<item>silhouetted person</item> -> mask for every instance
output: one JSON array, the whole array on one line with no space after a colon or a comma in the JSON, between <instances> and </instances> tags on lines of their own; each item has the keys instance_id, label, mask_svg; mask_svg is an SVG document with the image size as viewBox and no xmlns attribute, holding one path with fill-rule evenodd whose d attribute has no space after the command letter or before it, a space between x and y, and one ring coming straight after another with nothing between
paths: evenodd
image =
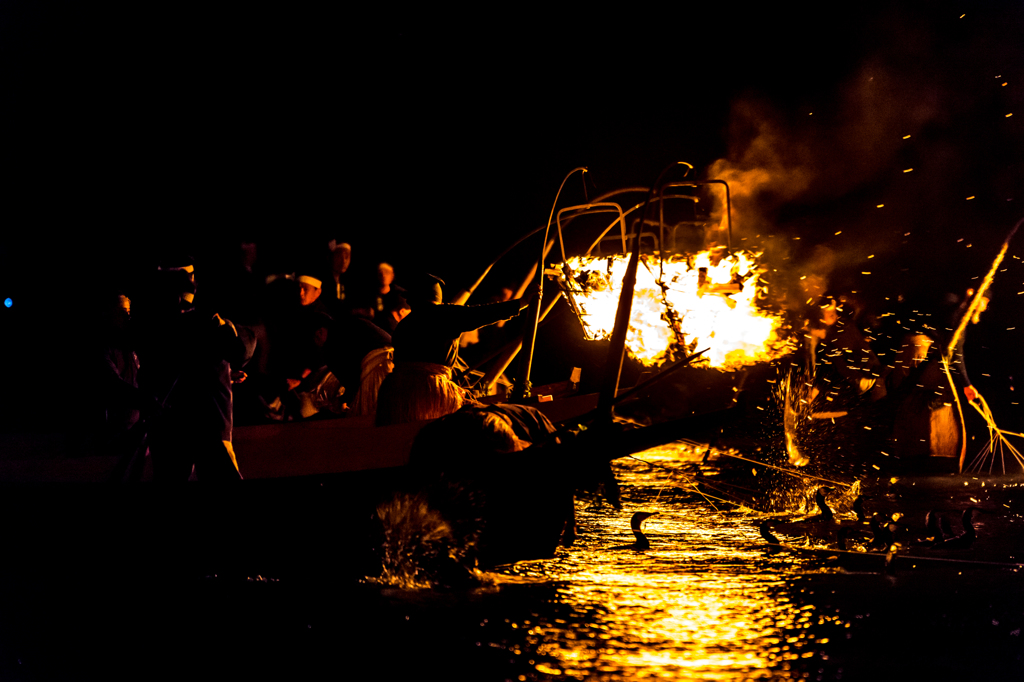
<instances>
[{"instance_id":1,"label":"silhouetted person","mask_svg":"<svg viewBox=\"0 0 1024 682\"><path fill-rule=\"evenodd\" d=\"M817 313L808 323L805 338L807 346L807 375L813 379L812 401L822 394L818 406L827 405L829 411L853 406L867 399L878 399L885 395L884 386L878 382L881 365L849 312L844 310L844 306L830 297L825 297L819 303Z\"/></svg>"},{"instance_id":2,"label":"silhouetted person","mask_svg":"<svg viewBox=\"0 0 1024 682\"><path fill-rule=\"evenodd\" d=\"M398 324L411 312L411 308L406 299L402 294L404 289L391 301L391 305L381 316L375 316L374 323L392 335ZM393 287L391 291L397 291L397 287Z\"/></svg>"},{"instance_id":3,"label":"silhouetted person","mask_svg":"<svg viewBox=\"0 0 1024 682\"><path fill-rule=\"evenodd\" d=\"M442 303L442 280L430 275L424 275L407 287L407 298L412 310L397 326L392 337L395 354L395 368L382 385L378 401L377 423L382 425L436 418L457 411L466 400L463 390L452 379L452 371L458 359L459 339L462 333L515 316L526 307L528 300L521 299L477 306L461 306Z\"/></svg>"},{"instance_id":4,"label":"silhouetted person","mask_svg":"<svg viewBox=\"0 0 1024 682\"><path fill-rule=\"evenodd\" d=\"M325 301L332 316L338 317L351 312L353 305L353 295L350 269L352 257L352 247L346 243L338 243L332 239L328 246L330 250L329 268L322 279L323 283L322 288L325 292Z\"/></svg>"},{"instance_id":5,"label":"silhouetted person","mask_svg":"<svg viewBox=\"0 0 1024 682\"><path fill-rule=\"evenodd\" d=\"M393 267L387 263L379 263L376 274L376 284L374 288L374 294L370 303L375 321L384 316L391 310L395 308L400 292L393 286L395 275Z\"/></svg>"},{"instance_id":6,"label":"silhouetted person","mask_svg":"<svg viewBox=\"0 0 1024 682\"><path fill-rule=\"evenodd\" d=\"M158 283L152 319L148 330L149 342L144 360L148 381L163 406L151 425L150 442L155 480L165 482L187 480L193 471L200 480L236 480L240 477L231 441L232 423L231 365L239 370L251 356L255 342L252 333L244 327L238 328L218 315L198 312L193 306L195 289L190 278L182 277L180 272L165 270Z\"/></svg>"},{"instance_id":7,"label":"silhouetted person","mask_svg":"<svg viewBox=\"0 0 1024 682\"><path fill-rule=\"evenodd\" d=\"M962 432L957 416L953 392L956 388L950 386L950 377L962 384L964 394L969 401L977 400L980 395L968 376L964 355L964 346L967 334L965 329L956 345L949 364L950 376L946 374L942 359L952 338L952 332L941 333L929 330L929 337L922 334L904 342L913 345L921 359L915 359L915 366L902 383L906 396L900 404L894 433L898 455L902 457L913 456L925 456L953 458L959 457ZM967 311L973 291L969 290L966 298L950 318L947 327L955 330ZM979 307L970 323L977 323L981 313L986 310L989 300L987 296L981 299Z\"/></svg>"},{"instance_id":8,"label":"silhouetted person","mask_svg":"<svg viewBox=\"0 0 1024 682\"><path fill-rule=\"evenodd\" d=\"M377 397L380 386L392 366L391 336L369 321L351 316L335 320L326 315L313 316L308 328L313 354L310 361L317 366L310 375L312 385L308 387L312 407L318 410L326 409L338 413L345 411L345 405L352 415L374 415L376 411Z\"/></svg>"},{"instance_id":9,"label":"silhouetted person","mask_svg":"<svg viewBox=\"0 0 1024 682\"><path fill-rule=\"evenodd\" d=\"M147 448L146 441L147 425L141 421L142 415L151 415L156 405L153 397L139 387L139 372L140 366L130 319L132 301L118 291L111 291L101 299L98 333L93 340L92 357L93 380L89 383L98 389L93 394L98 400L100 422L97 426L97 451L120 458L112 476L117 480L137 480L141 479Z\"/></svg>"}]
</instances>

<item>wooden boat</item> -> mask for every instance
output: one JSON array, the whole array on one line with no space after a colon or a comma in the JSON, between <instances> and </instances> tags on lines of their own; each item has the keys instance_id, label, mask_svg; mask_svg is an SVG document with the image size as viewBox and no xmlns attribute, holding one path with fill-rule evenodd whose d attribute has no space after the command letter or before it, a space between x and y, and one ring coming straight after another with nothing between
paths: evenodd
<instances>
[{"instance_id":1,"label":"wooden boat","mask_svg":"<svg viewBox=\"0 0 1024 682\"><path fill-rule=\"evenodd\" d=\"M239 427L234 430L234 443L240 471L245 479L259 479L323 475L399 467L406 465L414 438L428 421L389 426L375 427L370 416ZM547 402L539 402L534 405L556 423L587 414L597 406L597 394L562 396Z\"/></svg>"},{"instance_id":2,"label":"wooden boat","mask_svg":"<svg viewBox=\"0 0 1024 682\"><path fill-rule=\"evenodd\" d=\"M233 438L242 481L239 485L139 486L94 485L108 479L116 461L111 457L0 459L0 480L6 483L0 511L21 521L9 538L18 555L29 559L20 566L32 571L65 562L70 553L81 552L109 567L124 562L139 570L214 572L224 569L279 574L289 571L371 574L381 525L373 520L378 506L397 492L416 490L406 468L413 440L424 423L375 428L367 420L341 419L238 427ZM555 423L590 413L603 425L572 446L530 449L491 460L478 475L487 489L486 536L480 540L480 560L484 565L552 555L564 528L564 511L571 503L577 470L679 438L715 430L731 413L680 420L628 432L611 426L610 415L618 394L632 289L624 287L600 395L579 395L537 404ZM631 278L635 279L642 230L638 227L632 237ZM521 345L532 353L541 303L537 300L533 325ZM533 273L544 278L543 255ZM528 385L530 361L525 363L525 380L517 385ZM621 219L622 239L625 248L625 219ZM511 353L501 360L507 368Z\"/></svg>"}]
</instances>

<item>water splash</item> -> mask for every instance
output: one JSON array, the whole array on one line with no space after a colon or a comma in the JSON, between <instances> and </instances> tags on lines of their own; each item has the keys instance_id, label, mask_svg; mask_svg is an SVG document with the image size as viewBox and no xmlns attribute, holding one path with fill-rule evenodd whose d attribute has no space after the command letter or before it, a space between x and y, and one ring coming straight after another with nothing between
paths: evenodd
<instances>
[{"instance_id":1,"label":"water splash","mask_svg":"<svg viewBox=\"0 0 1024 682\"><path fill-rule=\"evenodd\" d=\"M784 380L778 383L778 393L777 398L782 405L785 442L789 464L799 467L807 465L810 461L806 454L800 449L797 429L798 422L802 418L806 418L807 409L800 409L809 404L806 395L808 391L805 383L794 379L792 370L786 376Z\"/></svg>"},{"instance_id":2,"label":"water splash","mask_svg":"<svg viewBox=\"0 0 1024 682\"><path fill-rule=\"evenodd\" d=\"M435 509L431 508L425 495L403 493L380 505L375 512L382 526L381 559L381 575L371 580L380 584L407 589L429 588L474 579L478 571L465 565L473 539L457 538L451 524Z\"/></svg>"}]
</instances>

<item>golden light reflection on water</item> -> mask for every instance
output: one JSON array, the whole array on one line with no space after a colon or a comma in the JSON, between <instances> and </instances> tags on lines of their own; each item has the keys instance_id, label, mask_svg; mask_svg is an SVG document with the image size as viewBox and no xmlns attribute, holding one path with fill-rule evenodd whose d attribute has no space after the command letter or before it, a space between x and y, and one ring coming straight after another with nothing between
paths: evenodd
<instances>
[{"instance_id":1,"label":"golden light reflection on water","mask_svg":"<svg viewBox=\"0 0 1024 682\"><path fill-rule=\"evenodd\" d=\"M540 614L531 628L529 644L542 656L559 661L562 674L589 679L678 678L713 680L753 679L779 675L788 659L816 655L808 645L814 637L804 628L816 618L811 607L795 605L787 595L783 569L793 557L769 556L759 537L754 517L748 513L710 510L703 501L683 500L659 490L660 482L643 463L625 460L615 468L624 490L624 510L579 508L580 540L557 560L534 565L535 575L559 582L559 597L574 616L552 620ZM632 542L628 518L636 510L657 511L643 526L652 546L648 551L615 548ZM677 456L693 457L692 450L662 448L641 455L649 463L678 464Z\"/></svg>"}]
</instances>

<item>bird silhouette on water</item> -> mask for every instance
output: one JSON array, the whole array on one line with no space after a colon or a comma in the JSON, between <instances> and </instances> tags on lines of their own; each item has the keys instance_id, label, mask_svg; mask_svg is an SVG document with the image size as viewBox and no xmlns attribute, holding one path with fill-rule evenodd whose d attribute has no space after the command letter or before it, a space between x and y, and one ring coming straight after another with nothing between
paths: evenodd
<instances>
[{"instance_id":1,"label":"bird silhouette on water","mask_svg":"<svg viewBox=\"0 0 1024 682\"><path fill-rule=\"evenodd\" d=\"M770 529L767 521L762 521L759 527L760 536L771 545L781 545L779 538L772 533Z\"/></svg>"},{"instance_id":2,"label":"bird silhouette on water","mask_svg":"<svg viewBox=\"0 0 1024 682\"><path fill-rule=\"evenodd\" d=\"M952 537L954 534L952 530L950 522L948 518L942 515L939 519L939 526L941 530L944 537Z\"/></svg>"},{"instance_id":3,"label":"bird silhouette on water","mask_svg":"<svg viewBox=\"0 0 1024 682\"><path fill-rule=\"evenodd\" d=\"M650 517L657 514L657 512L635 512L631 518L631 530L636 538L635 542L631 544L612 547L613 550L623 550L627 549L641 551L646 550L650 548L650 542L642 530L643 523Z\"/></svg>"},{"instance_id":4,"label":"bird silhouette on water","mask_svg":"<svg viewBox=\"0 0 1024 682\"><path fill-rule=\"evenodd\" d=\"M947 518L941 516L936 510L933 509L926 513L925 522L926 526L925 537L918 541L912 543L911 547L931 548L941 543L947 538L953 535Z\"/></svg>"},{"instance_id":5,"label":"bird silhouette on water","mask_svg":"<svg viewBox=\"0 0 1024 682\"><path fill-rule=\"evenodd\" d=\"M873 536L871 541L867 547L868 551L887 551L896 541L896 532L902 528L906 529L905 524L897 523L896 519L892 516L884 516L877 513L873 515L871 523L871 529Z\"/></svg>"},{"instance_id":6,"label":"bird silhouette on water","mask_svg":"<svg viewBox=\"0 0 1024 682\"><path fill-rule=\"evenodd\" d=\"M858 495L853 502L852 508L856 515L857 521L861 523L866 523L868 520L864 511L863 503L864 501L862 495Z\"/></svg>"},{"instance_id":7,"label":"bird silhouette on water","mask_svg":"<svg viewBox=\"0 0 1024 682\"><path fill-rule=\"evenodd\" d=\"M960 534L946 538L940 542L936 543L933 547L939 549L965 549L971 547L976 538L976 532L973 523L973 512L982 510L976 507L967 507L962 514L962 521L963 529Z\"/></svg>"},{"instance_id":8,"label":"bird silhouette on water","mask_svg":"<svg viewBox=\"0 0 1024 682\"><path fill-rule=\"evenodd\" d=\"M834 492L836 488L828 486L822 486L817 489L815 493L815 501L820 513L810 517L805 521L814 522L823 521L830 522L834 520L834 513L828 505L825 498L825 491Z\"/></svg>"}]
</instances>

